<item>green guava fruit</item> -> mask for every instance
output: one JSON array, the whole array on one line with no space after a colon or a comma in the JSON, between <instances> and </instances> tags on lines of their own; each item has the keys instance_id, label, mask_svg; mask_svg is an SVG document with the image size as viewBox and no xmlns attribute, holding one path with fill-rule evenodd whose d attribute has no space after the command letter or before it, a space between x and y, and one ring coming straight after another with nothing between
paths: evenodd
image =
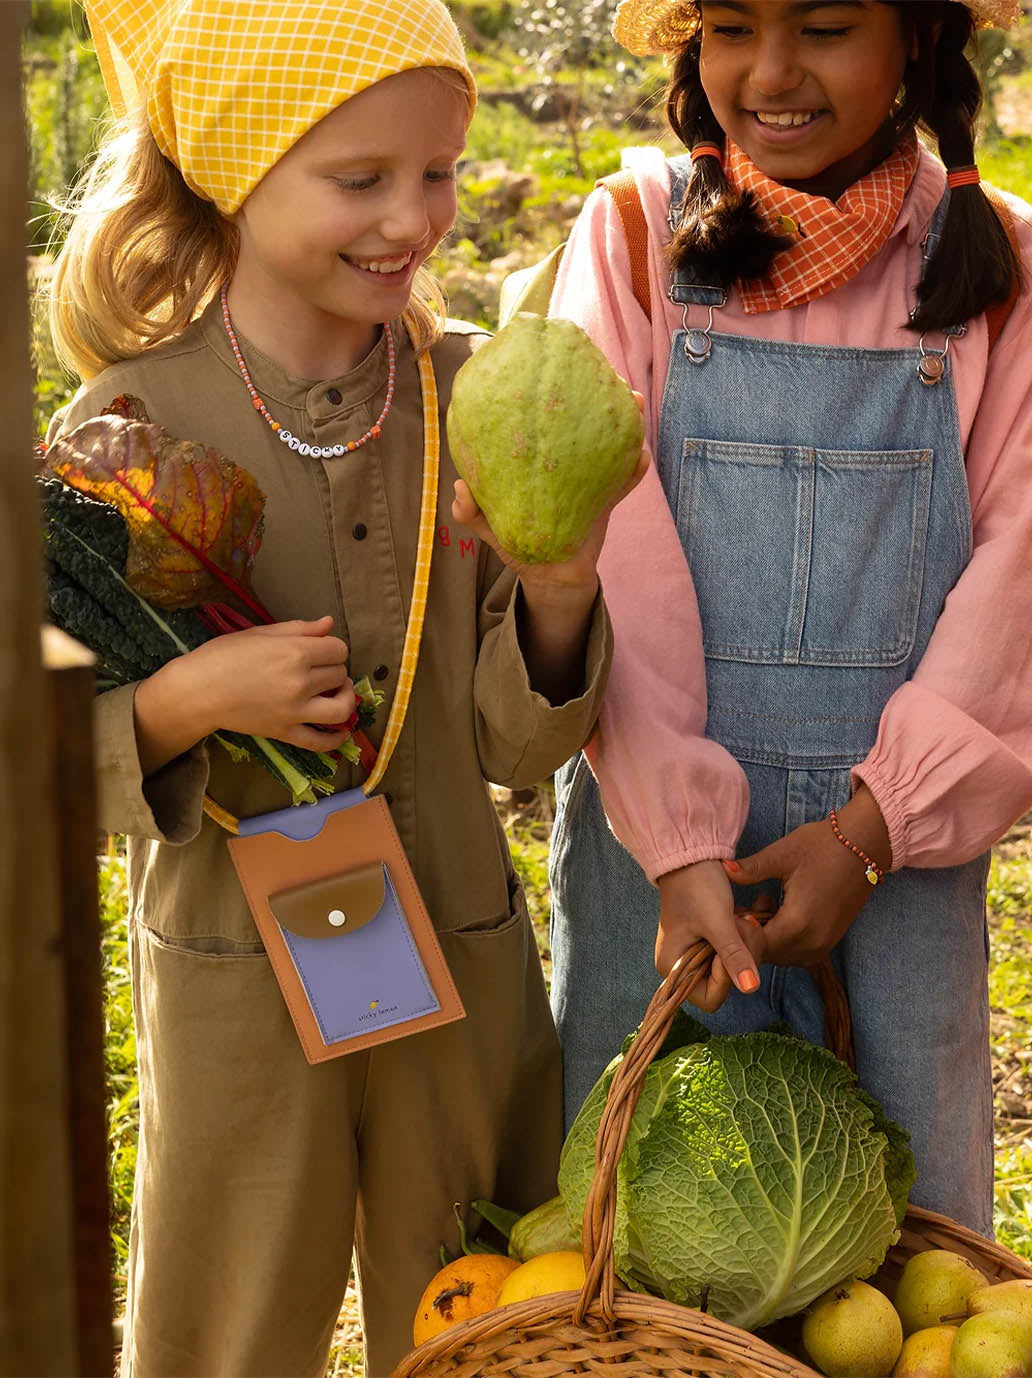
<instances>
[{"instance_id":1,"label":"green guava fruit","mask_svg":"<svg viewBox=\"0 0 1032 1378\"><path fill-rule=\"evenodd\" d=\"M520 563L556 563L569 559L583 543L600 512L618 494L637 465L643 442L643 421L632 392L585 332L571 321L518 315L462 365L455 378L445 424L453 460L506 552Z\"/></svg>"}]
</instances>

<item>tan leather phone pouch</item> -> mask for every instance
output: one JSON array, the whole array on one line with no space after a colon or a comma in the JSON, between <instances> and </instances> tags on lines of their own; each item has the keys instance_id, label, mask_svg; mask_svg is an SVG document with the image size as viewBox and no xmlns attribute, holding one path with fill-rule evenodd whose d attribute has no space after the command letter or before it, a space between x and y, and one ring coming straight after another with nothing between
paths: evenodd
<instances>
[{"instance_id":1,"label":"tan leather phone pouch","mask_svg":"<svg viewBox=\"0 0 1032 1378\"><path fill-rule=\"evenodd\" d=\"M313 804L241 821L241 835L228 841L230 852L307 1058L312 1063L415 1033L464 1017L465 1013L385 801L352 791Z\"/></svg>"}]
</instances>

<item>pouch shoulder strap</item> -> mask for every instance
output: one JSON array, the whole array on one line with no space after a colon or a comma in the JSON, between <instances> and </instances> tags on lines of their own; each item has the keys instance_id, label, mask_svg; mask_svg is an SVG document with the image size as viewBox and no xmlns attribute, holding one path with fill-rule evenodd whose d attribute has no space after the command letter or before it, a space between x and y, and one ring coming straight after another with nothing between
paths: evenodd
<instances>
[{"instance_id":1,"label":"pouch shoulder strap","mask_svg":"<svg viewBox=\"0 0 1032 1378\"><path fill-rule=\"evenodd\" d=\"M987 308L985 312L988 335L988 352L991 353L1016 303L1022 284L1023 268L1013 215L1007 203L993 187L983 184L983 190L1003 226L1014 255L1017 271L1006 299Z\"/></svg>"},{"instance_id":2,"label":"pouch shoulder strap","mask_svg":"<svg viewBox=\"0 0 1032 1378\"><path fill-rule=\"evenodd\" d=\"M632 287L635 298L650 322L652 317L648 265L648 229L638 189L632 172L628 168L599 180L598 185L604 187L613 198L624 228L630 262Z\"/></svg>"}]
</instances>

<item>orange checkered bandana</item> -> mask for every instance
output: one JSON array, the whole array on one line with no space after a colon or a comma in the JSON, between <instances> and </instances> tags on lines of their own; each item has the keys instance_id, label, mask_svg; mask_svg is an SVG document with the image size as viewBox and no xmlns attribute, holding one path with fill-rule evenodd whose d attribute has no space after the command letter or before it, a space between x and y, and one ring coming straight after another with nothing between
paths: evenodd
<instances>
[{"instance_id":1,"label":"orange checkered bandana","mask_svg":"<svg viewBox=\"0 0 1032 1378\"><path fill-rule=\"evenodd\" d=\"M774 258L766 277L737 283L744 311L749 314L788 308L819 298L852 278L876 255L891 234L920 158L916 136L911 135L882 163L850 186L836 202L792 189L766 177L737 146L728 141L726 153L728 182L739 191L751 191L771 228L792 235L793 244Z\"/></svg>"}]
</instances>

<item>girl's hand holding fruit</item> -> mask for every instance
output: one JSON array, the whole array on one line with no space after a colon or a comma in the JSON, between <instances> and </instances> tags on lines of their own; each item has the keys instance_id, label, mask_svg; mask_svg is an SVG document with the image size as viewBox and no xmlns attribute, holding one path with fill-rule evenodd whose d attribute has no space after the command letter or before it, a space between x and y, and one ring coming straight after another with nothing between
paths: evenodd
<instances>
[{"instance_id":1,"label":"girl's hand holding fruit","mask_svg":"<svg viewBox=\"0 0 1032 1378\"><path fill-rule=\"evenodd\" d=\"M557 586L597 588L595 569L610 511L638 482L647 469L641 396L632 392L586 333L571 321L519 315L463 364L456 376L447 415L447 432L451 454L462 481L456 485L455 519L471 526L519 575L525 590Z\"/></svg>"},{"instance_id":2,"label":"girl's hand holding fruit","mask_svg":"<svg viewBox=\"0 0 1032 1378\"><path fill-rule=\"evenodd\" d=\"M590 613L598 590L597 564L611 511L639 482L650 462L643 448L642 399L631 391L582 329L568 321L519 315L463 364L456 376L447 416L448 445L459 475L451 515L491 547L520 578L519 636L532 686L555 705L577 695Z\"/></svg>"}]
</instances>

